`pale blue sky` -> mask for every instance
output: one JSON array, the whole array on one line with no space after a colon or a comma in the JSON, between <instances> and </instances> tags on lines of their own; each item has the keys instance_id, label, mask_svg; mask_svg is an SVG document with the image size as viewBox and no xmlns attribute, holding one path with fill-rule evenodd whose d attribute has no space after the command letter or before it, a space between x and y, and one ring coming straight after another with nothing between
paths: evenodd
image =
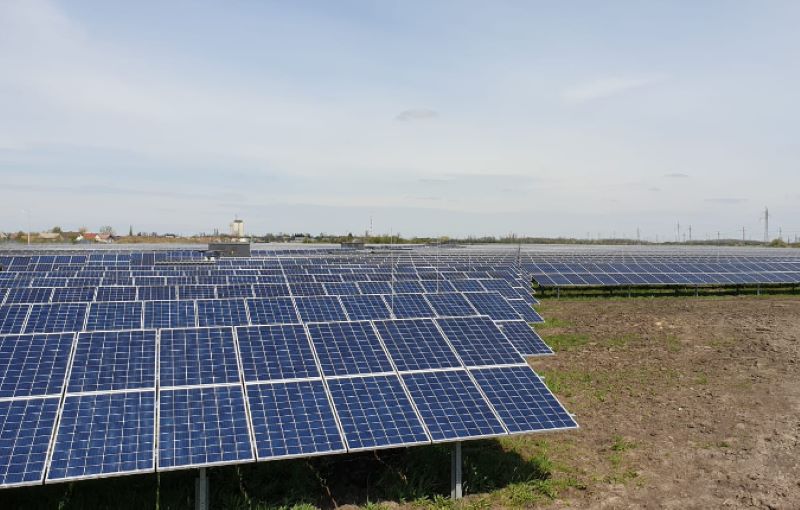
<instances>
[{"instance_id":1,"label":"pale blue sky","mask_svg":"<svg viewBox=\"0 0 800 510\"><path fill-rule=\"evenodd\" d=\"M223 228L238 213L250 231L364 232L372 215L376 231L418 235L518 234L557 236L634 235L638 225L645 237L675 238L675 222L693 226L694 237L723 235L761 238L760 213L769 204L773 230L800 235L800 30L800 3L792 1L556 2L383 1L379 2L143 2L4 0L0 2L0 231L24 227L29 209L33 228L113 225L118 229L194 232Z\"/></svg>"}]
</instances>

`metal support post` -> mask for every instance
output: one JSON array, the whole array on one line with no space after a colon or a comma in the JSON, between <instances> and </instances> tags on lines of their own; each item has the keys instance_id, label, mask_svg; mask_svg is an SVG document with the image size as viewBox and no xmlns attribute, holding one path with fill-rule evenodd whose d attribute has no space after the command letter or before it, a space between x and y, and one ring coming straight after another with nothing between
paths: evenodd
<instances>
[{"instance_id":1,"label":"metal support post","mask_svg":"<svg viewBox=\"0 0 800 510\"><path fill-rule=\"evenodd\" d=\"M462 499L462 446L461 442L454 442L451 457L452 462L451 471L451 500Z\"/></svg>"},{"instance_id":2,"label":"metal support post","mask_svg":"<svg viewBox=\"0 0 800 510\"><path fill-rule=\"evenodd\" d=\"M195 481L195 510L209 510L209 490L208 481L205 468L199 468L198 478Z\"/></svg>"}]
</instances>

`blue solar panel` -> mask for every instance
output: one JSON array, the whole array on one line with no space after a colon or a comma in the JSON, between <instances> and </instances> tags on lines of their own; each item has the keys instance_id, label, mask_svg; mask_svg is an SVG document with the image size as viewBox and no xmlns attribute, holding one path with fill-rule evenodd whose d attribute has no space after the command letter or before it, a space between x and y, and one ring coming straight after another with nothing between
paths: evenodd
<instances>
[{"instance_id":1,"label":"blue solar panel","mask_svg":"<svg viewBox=\"0 0 800 510\"><path fill-rule=\"evenodd\" d=\"M63 333L59 334L12 335L0 337L0 398L54 395L61 393L65 379L69 357L74 337L72 333Z\"/></svg>"},{"instance_id":2,"label":"blue solar panel","mask_svg":"<svg viewBox=\"0 0 800 510\"><path fill-rule=\"evenodd\" d=\"M412 318L417 318L434 317L436 314L426 300L422 294L397 294L393 296L386 296L385 299L389 303L394 316L399 319Z\"/></svg>"},{"instance_id":3,"label":"blue solar panel","mask_svg":"<svg viewBox=\"0 0 800 510\"><path fill-rule=\"evenodd\" d=\"M4 304L25 303L48 303L50 300L53 292L53 288L10 288Z\"/></svg>"},{"instance_id":4,"label":"blue solar panel","mask_svg":"<svg viewBox=\"0 0 800 510\"><path fill-rule=\"evenodd\" d=\"M327 294L333 296L356 295L360 294L360 290L356 284L352 282L326 282L324 285Z\"/></svg>"},{"instance_id":5,"label":"blue solar panel","mask_svg":"<svg viewBox=\"0 0 800 510\"><path fill-rule=\"evenodd\" d=\"M494 320L516 320L520 318L518 312L512 307L508 303L503 296L496 292L485 292L483 293L468 293L464 294L479 314L488 316Z\"/></svg>"},{"instance_id":6,"label":"blue solar panel","mask_svg":"<svg viewBox=\"0 0 800 510\"><path fill-rule=\"evenodd\" d=\"M392 294L392 289L390 283L386 282L358 282L357 284L363 295L364 294Z\"/></svg>"},{"instance_id":7,"label":"blue solar panel","mask_svg":"<svg viewBox=\"0 0 800 510\"><path fill-rule=\"evenodd\" d=\"M439 294L429 294L425 295L426 300L430 303L432 307L439 316L446 317L452 317L471 316L476 314L475 310L466 299L463 294L457 293L441 293Z\"/></svg>"},{"instance_id":8,"label":"blue solar panel","mask_svg":"<svg viewBox=\"0 0 800 510\"><path fill-rule=\"evenodd\" d=\"M406 385L418 410L434 441L456 440L505 434L503 427L465 370L429 372L406 374L401 377Z\"/></svg>"},{"instance_id":9,"label":"blue solar panel","mask_svg":"<svg viewBox=\"0 0 800 510\"><path fill-rule=\"evenodd\" d=\"M328 380L328 386L350 450L369 449L427 443L429 440L420 421L413 408L396 375L357 377Z\"/></svg>"},{"instance_id":10,"label":"blue solar panel","mask_svg":"<svg viewBox=\"0 0 800 510\"><path fill-rule=\"evenodd\" d=\"M254 293L255 297L279 297L290 296L288 286L284 284L259 284L253 286Z\"/></svg>"},{"instance_id":11,"label":"blue solar panel","mask_svg":"<svg viewBox=\"0 0 800 510\"><path fill-rule=\"evenodd\" d=\"M95 287L62 287L53 289L52 302L93 302L96 289Z\"/></svg>"},{"instance_id":12,"label":"blue solar panel","mask_svg":"<svg viewBox=\"0 0 800 510\"><path fill-rule=\"evenodd\" d=\"M386 304L380 295L350 295L348 296L341 296L340 300L346 311L350 320L368 320L387 319L391 318L391 314Z\"/></svg>"},{"instance_id":13,"label":"blue solar panel","mask_svg":"<svg viewBox=\"0 0 800 510\"><path fill-rule=\"evenodd\" d=\"M0 334L16 334L22 332L26 318L30 309L30 305L4 305L0 307Z\"/></svg>"},{"instance_id":14,"label":"blue solar panel","mask_svg":"<svg viewBox=\"0 0 800 510\"><path fill-rule=\"evenodd\" d=\"M297 296L320 296L326 294L324 286L320 283L303 282L301 283L290 283L289 285L292 295Z\"/></svg>"},{"instance_id":15,"label":"blue solar panel","mask_svg":"<svg viewBox=\"0 0 800 510\"><path fill-rule=\"evenodd\" d=\"M532 432L553 429L576 428L577 424L533 371L527 365L517 367L509 367L471 370L471 372L508 429L512 433Z\"/></svg>"},{"instance_id":16,"label":"blue solar panel","mask_svg":"<svg viewBox=\"0 0 800 510\"><path fill-rule=\"evenodd\" d=\"M170 390L161 390L159 398L159 445L158 468L164 469L250 461L254 459L249 435L245 405L242 388L238 386L213 386L206 387Z\"/></svg>"},{"instance_id":17,"label":"blue solar panel","mask_svg":"<svg viewBox=\"0 0 800 510\"><path fill-rule=\"evenodd\" d=\"M247 300L247 305L250 317L250 323L254 325L283 324L298 323L299 321L292 299L287 297L279 297L275 298L251 299Z\"/></svg>"},{"instance_id":18,"label":"blue solar panel","mask_svg":"<svg viewBox=\"0 0 800 510\"><path fill-rule=\"evenodd\" d=\"M41 483L43 478L48 449L59 406L60 397L55 398L42 398L0 401L0 487Z\"/></svg>"},{"instance_id":19,"label":"blue solar panel","mask_svg":"<svg viewBox=\"0 0 800 510\"><path fill-rule=\"evenodd\" d=\"M85 329L88 331L99 330L111 330L142 329L142 302L137 302L104 302L92 303L90 307Z\"/></svg>"},{"instance_id":20,"label":"blue solar panel","mask_svg":"<svg viewBox=\"0 0 800 510\"><path fill-rule=\"evenodd\" d=\"M196 329L161 329L160 339L159 380L161 387L239 382L239 375L235 347L231 328L200 328Z\"/></svg>"},{"instance_id":21,"label":"blue solar panel","mask_svg":"<svg viewBox=\"0 0 800 510\"><path fill-rule=\"evenodd\" d=\"M26 333L59 332L72 332L82 330L88 305L84 303L56 303L54 304L41 304L33 305L26 323L25 330Z\"/></svg>"},{"instance_id":22,"label":"blue solar panel","mask_svg":"<svg viewBox=\"0 0 800 510\"><path fill-rule=\"evenodd\" d=\"M223 285L217 286L217 297L221 299L224 298L233 298L244 297L248 298L253 297L253 293L252 286L248 285L240 284L238 285Z\"/></svg>"},{"instance_id":23,"label":"blue solar panel","mask_svg":"<svg viewBox=\"0 0 800 510\"><path fill-rule=\"evenodd\" d=\"M78 340L68 386L68 392L75 393L80 392L109 391L126 389L155 388L156 354L156 330L137 331L80 333Z\"/></svg>"},{"instance_id":24,"label":"blue solar panel","mask_svg":"<svg viewBox=\"0 0 800 510\"><path fill-rule=\"evenodd\" d=\"M523 300L507 300L508 304L516 311L523 320L530 323L540 323L544 322L541 316L534 310L530 304Z\"/></svg>"},{"instance_id":25,"label":"blue solar panel","mask_svg":"<svg viewBox=\"0 0 800 510\"><path fill-rule=\"evenodd\" d=\"M402 293L421 294L425 292L424 288L418 281L406 280L394 282L393 290L395 294Z\"/></svg>"},{"instance_id":26,"label":"blue solar panel","mask_svg":"<svg viewBox=\"0 0 800 510\"><path fill-rule=\"evenodd\" d=\"M246 382L286 379L320 377L311 347L304 328L300 325L283 325L281 326L264 326L242 327L236 329L241 357L243 374Z\"/></svg>"},{"instance_id":27,"label":"blue solar panel","mask_svg":"<svg viewBox=\"0 0 800 510\"><path fill-rule=\"evenodd\" d=\"M458 318L436 319L439 325L456 350L466 366L480 366L521 363L525 361L513 346L492 321L484 317L471 317L467 318Z\"/></svg>"},{"instance_id":28,"label":"blue solar panel","mask_svg":"<svg viewBox=\"0 0 800 510\"><path fill-rule=\"evenodd\" d=\"M340 322L312 324L308 325L308 331L318 355L323 372L327 376L386 372L393 371L390 361L385 353L375 332L369 322Z\"/></svg>"},{"instance_id":29,"label":"blue solar panel","mask_svg":"<svg viewBox=\"0 0 800 510\"><path fill-rule=\"evenodd\" d=\"M106 287L98 287L95 300L99 302L130 301L134 301L137 299L136 294L136 287L130 286L110 286Z\"/></svg>"},{"instance_id":30,"label":"blue solar panel","mask_svg":"<svg viewBox=\"0 0 800 510\"><path fill-rule=\"evenodd\" d=\"M421 280L420 282L423 287L427 293L433 293L456 292L454 286L447 280L440 279L438 280Z\"/></svg>"},{"instance_id":31,"label":"blue solar panel","mask_svg":"<svg viewBox=\"0 0 800 510\"><path fill-rule=\"evenodd\" d=\"M215 286L211 285L186 285L178 287L178 299L212 299L216 298Z\"/></svg>"},{"instance_id":32,"label":"blue solar panel","mask_svg":"<svg viewBox=\"0 0 800 510\"><path fill-rule=\"evenodd\" d=\"M295 297L294 300L301 319L304 322L346 321L347 317L344 310L339 302L338 298L330 296L316 296L314 297Z\"/></svg>"},{"instance_id":33,"label":"blue solar panel","mask_svg":"<svg viewBox=\"0 0 800 510\"><path fill-rule=\"evenodd\" d=\"M530 326L525 321L510 321L506 322L497 323L502 331L519 353L525 356L542 355L554 354L552 350Z\"/></svg>"},{"instance_id":34,"label":"blue solar panel","mask_svg":"<svg viewBox=\"0 0 800 510\"><path fill-rule=\"evenodd\" d=\"M64 402L47 479L52 480L76 479L139 472L154 471L155 434L155 391L150 391L81 395L68 395Z\"/></svg>"},{"instance_id":35,"label":"blue solar panel","mask_svg":"<svg viewBox=\"0 0 800 510\"><path fill-rule=\"evenodd\" d=\"M282 457L303 455L304 456L344 451L345 446L338 429L336 419L321 380L281 383L248 385L247 392L254 430L257 454L259 460Z\"/></svg>"},{"instance_id":36,"label":"blue solar panel","mask_svg":"<svg viewBox=\"0 0 800 510\"><path fill-rule=\"evenodd\" d=\"M229 299L225 300L197 300L198 326L232 326L245 325L249 324L245 302L241 299Z\"/></svg>"},{"instance_id":37,"label":"blue solar panel","mask_svg":"<svg viewBox=\"0 0 800 510\"><path fill-rule=\"evenodd\" d=\"M480 281L472 279L461 279L457 280L452 280L451 283L456 290L460 292L481 292L487 290L481 285Z\"/></svg>"},{"instance_id":38,"label":"blue solar panel","mask_svg":"<svg viewBox=\"0 0 800 510\"><path fill-rule=\"evenodd\" d=\"M432 320L419 319L415 320L396 320L375 322L376 327L388 351L398 370L402 371L431 369L436 368L461 367L460 362Z\"/></svg>"},{"instance_id":39,"label":"blue solar panel","mask_svg":"<svg viewBox=\"0 0 800 510\"><path fill-rule=\"evenodd\" d=\"M196 326L197 319L194 301L182 300L184 301L148 301L144 303L144 328L169 328L192 327Z\"/></svg>"},{"instance_id":40,"label":"blue solar panel","mask_svg":"<svg viewBox=\"0 0 800 510\"><path fill-rule=\"evenodd\" d=\"M172 286L144 286L138 288L138 299L144 301L173 300L177 299L177 294L176 287Z\"/></svg>"}]
</instances>

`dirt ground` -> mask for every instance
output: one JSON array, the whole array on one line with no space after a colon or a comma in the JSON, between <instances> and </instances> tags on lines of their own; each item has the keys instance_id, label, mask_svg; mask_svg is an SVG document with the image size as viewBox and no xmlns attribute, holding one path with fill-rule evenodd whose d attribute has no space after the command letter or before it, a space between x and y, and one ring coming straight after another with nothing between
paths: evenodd
<instances>
[{"instance_id":1,"label":"dirt ground","mask_svg":"<svg viewBox=\"0 0 800 510\"><path fill-rule=\"evenodd\" d=\"M557 477L574 479L572 486L543 508L800 508L800 299L785 297L736 297L728 298L658 298L611 300L547 300L540 308L548 323L538 332L560 351L554 357L531 360L532 366L541 373L581 425L580 431L547 437Z\"/></svg>"}]
</instances>

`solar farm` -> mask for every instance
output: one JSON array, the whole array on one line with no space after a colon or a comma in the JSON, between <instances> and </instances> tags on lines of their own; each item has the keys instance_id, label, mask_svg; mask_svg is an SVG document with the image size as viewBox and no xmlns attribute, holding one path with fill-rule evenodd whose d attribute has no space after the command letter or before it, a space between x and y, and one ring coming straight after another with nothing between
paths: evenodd
<instances>
[{"instance_id":1,"label":"solar farm","mask_svg":"<svg viewBox=\"0 0 800 510\"><path fill-rule=\"evenodd\" d=\"M0 499L19 490L40 491L114 477L132 479L181 472L190 477L191 500L198 508L209 502L208 468L237 469L268 464L273 476L281 477L281 465L318 458L331 463L429 448L447 449L450 469L440 470L454 500L463 496L462 449L474 444L513 444L514 437L573 438L582 415L555 395L565 392L565 379L539 363L569 364L575 339L559 332L566 322L556 290L566 288L775 286L791 293L800 282L800 256L728 251L724 253L592 252L516 249L437 249L423 247L353 253L333 249L255 250L251 257L209 259L198 249L13 251L0 252ZM466 486L481 487L467 472ZM558 318L547 322L550 307ZM541 307L537 295L547 296Z\"/></svg>"}]
</instances>

